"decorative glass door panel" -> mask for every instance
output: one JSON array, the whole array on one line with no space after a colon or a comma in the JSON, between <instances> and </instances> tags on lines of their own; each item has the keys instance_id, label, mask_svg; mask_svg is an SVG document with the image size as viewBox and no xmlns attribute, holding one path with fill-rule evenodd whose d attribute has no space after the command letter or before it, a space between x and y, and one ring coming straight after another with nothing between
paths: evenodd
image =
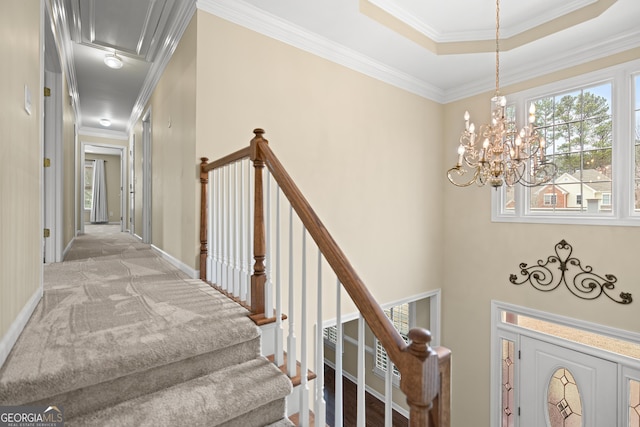
<instances>
[{"instance_id":1,"label":"decorative glass door panel","mask_svg":"<svg viewBox=\"0 0 640 427\"><path fill-rule=\"evenodd\" d=\"M547 342L521 335L520 346L521 351L520 368L520 427L600 427L617 425L617 367L615 363Z\"/></svg>"}]
</instances>

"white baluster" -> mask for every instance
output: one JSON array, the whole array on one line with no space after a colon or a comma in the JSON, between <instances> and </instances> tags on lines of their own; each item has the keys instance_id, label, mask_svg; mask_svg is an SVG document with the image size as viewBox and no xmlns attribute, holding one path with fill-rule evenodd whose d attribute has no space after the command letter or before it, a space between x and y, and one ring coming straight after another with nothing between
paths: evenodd
<instances>
[{"instance_id":1,"label":"white baluster","mask_svg":"<svg viewBox=\"0 0 640 427\"><path fill-rule=\"evenodd\" d=\"M343 370L342 366L343 358L343 325L341 319L341 290L342 286L339 280L337 280L336 313L337 322L336 326L337 332L336 344L335 373L335 412L334 427L343 427Z\"/></svg>"},{"instance_id":2,"label":"white baluster","mask_svg":"<svg viewBox=\"0 0 640 427\"><path fill-rule=\"evenodd\" d=\"M228 224L229 220L228 203L228 167L225 165L221 171L223 177L222 194L222 210L223 214L222 233L223 237L222 252L222 279L220 285L223 290L227 290L228 272Z\"/></svg>"},{"instance_id":3,"label":"white baluster","mask_svg":"<svg viewBox=\"0 0 640 427\"><path fill-rule=\"evenodd\" d=\"M280 212L280 192L277 188L276 195L276 241L275 258L276 280L275 286L276 288L276 299L275 303L276 307L275 352L275 366L282 366L284 363L282 313L281 279L281 235Z\"/></svg>"},{"instance_id":4,"label":"white baluster","mask_svg":"<svg viewBox=\"0 0 640 427\"><path fill-rule=\"evenodd\" d=\"M265 194L265 226L266 224L265 237L266 248L265 253L265 272L266 276L265 289L265 317L269 318L273 316L273 289L271 277L272 277L271 254L271 179L271 175L267 168L265 169L266 173L265 185L266 189Z\"/></svg>"},{"instance_id":5,"label":"white baluster","mask_svg":"<svg viewBox=\"0 0 640 427\"><path fill-rule=\"evenodd\" d=\"M234 202L235 206L234 213L234 268L233 284L234 282L233 295L236 297L240 297L240 277L241 265L240 230L242 222L242 219L240 215L239 200L240 191L239 187L238 170L238 162L234 162Z\"/></svg>"},{"instance_id":6,"label":"white baluster","mask_svg":"<svg viewBox=\"0 0 640 427\"><path fill-rule=\"evenodd\" d=\"M233 210L234 187L233 186L234 182L233 177L233 167L230 163L228 166L228 212L229 216L228 229L228 275L227 292L233 295L234 285L234 266L235 260L234 243L234 224L236 220L234 211Z\"/></svg>"},{"instance_id":7,"label":"white baluster","mask_svg":"<svg viewBox=\"0 0 640 427\"><path fill-rule=\"evenodd\" d=\"M358 377L357 386L357 427L366 427L365 386L365 322L361 313L358 319L358 337L357 360Z\"/></svg>"},{"instance_id":8,"label":"white baluster","mask_svg":"<svg viewBox=\"0 0 640 427\"><path fill-rule=\"evenodd\" d=\"M318 247L317 286L317 309L316 332L316 344L315 369L317 376L315 384L315 404L314 408L315 416L315 425L321 426L325 426L326 410L326 403L324 399L324 348L322 324L323 323L322 308L322 253Z\"/></svg>"},{"instance_id":9,"label":"white baluster","mask_svg":"<svg viewBox=\"0 0 640 427\"><path fill-rule=\"evenodd\" d=\"M209 191L207 191L208 216L207 221L208 226L207 233L207 247L206 270L206 281L211 283L214 282L213 262L214 254L214 247L215 247L213 239L214 234L215 208L214 200L215 188L215 171L209 171L208 176L209 186Z\"/></svg>"},{"instance_id":10,"label":"white baluster","mask_svg":"<svg viewBox=\"0 0 640 427\"><path fill-rule=\"evenodd\" d=\"M392 427L393 410L392 401L392 397L393 373L394 367L392 362L387 353L386 356L386 365L387 369L385 377L385 427Z\"/></svg>"},{"instance_id":11,"label":"white baluster","mask_svg":"<svg viewBox=\"0 0 640 427\"><path fill-rule=\"evenodd\" d=\"M219 286L221 279L221 253L220 251L222 238L221 233L221 228L220 224L222 219L221 214L220 197L221 180L220 169L215 169L216 180L215 187L215 223L214 225L215 229L214 233L215 237L214 249L215 247L214 268L214 283Z\"/></svg>"},{"instance_id":12,"label":"white baluster","mask_svg":"<svg viewBox=\"0 0 640 427\"><path fill-rule=\"evenodd\" d=\"M247 214L246 207L247 209L245 197L246 191L245 169L246 161L240 161L240 174L241 178L240 189L240 232L239 245L241 268L240 293L240 301L246 301L247 283L248 265L245 248L246 244L246 227L247 223L245 219Z\"/></svg>"},{"instance_id":13,"label":"white baluster","mask_svg":"<svg viewBox=\"0 0 640 427\"><path fill-rule=\"evenodd\" d=\"M309 397L307 368L307 318L306 314L307 310L306 263L306 230L303 225L302 232L302 264L301 268L302 272L301 305L301 358L300 356L301 372L300 397L300 423L301 427L307 427L309 424Z\"/></svg>"},{"instance_id":14,"label":"white baluster","mask_svg":"<svg viewBox=\"0 0 640 427\"><path fill-rule=\"evenodd\" d=\"M294 325L295 312L293 267L293 209L291 205L289 207L289 291L288 316L289 330L287 342L287 370L289 377L296 377L296 339Z\"/></svg>"},{"instance_id":15,"label":"white baluster","mask_svg":"<svg viewBox=\"0 0 640 427\"><path fill-rule=\"evenodd\" d=\"M248 305L251 305L251 277L253 270L253 233L254 205L253 196L254 184L252 170L254 169L253 164L250 160L247 175L248 184L247 199L247 205L248 209L246 221L247 221L247 243L246 247L247 253L247 292L246 301Z\"/></svg>"}]
</instances>

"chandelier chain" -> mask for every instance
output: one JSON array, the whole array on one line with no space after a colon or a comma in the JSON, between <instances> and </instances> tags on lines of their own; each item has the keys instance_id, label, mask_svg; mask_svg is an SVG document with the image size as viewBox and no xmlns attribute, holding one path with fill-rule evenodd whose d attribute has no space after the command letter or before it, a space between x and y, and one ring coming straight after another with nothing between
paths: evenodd
<instances>
[{"instance_id":1,"label":"chandelier chain","mask_svg":"<svg viewBox=\"0 0 640 427\"><path fill-rule=\"evenodd\" d=\"M496 96L500 95L499 94L499 71L500 67L499 52L499 41L500 19L499 20L500 12L500 4L499 0L496 0L496 31L495 35L496 45L496 72L495 76L496 90Z\"/></svg>"}]
</instances>

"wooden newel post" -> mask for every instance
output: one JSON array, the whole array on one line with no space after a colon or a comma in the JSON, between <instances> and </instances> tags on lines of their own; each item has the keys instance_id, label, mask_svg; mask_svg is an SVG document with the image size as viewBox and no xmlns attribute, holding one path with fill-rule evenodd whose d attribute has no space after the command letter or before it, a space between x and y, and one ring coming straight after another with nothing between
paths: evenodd
<instances>
[{"instance_id":1,"label":"wooden newel post","mask_svg":"<svg viewBox=\"0 0 640 427\"><path fill-rule=\"evenodd\" d=\"M429 414L433 401L439 393L439 369L437 353L428 345L431 340L431 334L427 329L415 328L409 331L410 345L404 350L411 355L408 369L402 371L400 387L407 397L407 402L410 408L410 414L409 423L410 427L429 427Z\"/></svg>"},{"instance_id":2,"label":"wooden newel post","mask_svg":"<svg viewBox=\"0 0 640 427\"><path fill-rule=\"evenodd\" d=\"M202 156L200 166L201 199L200 220L200 279L206 281L207 268L206 259L208 254L207 245L207 237L208 207L207 194L208 176L208 172L205 171L205 168L208 164L208 158Z\"/></svg>"},{"instance_id":3,"label":"wooden newel post","mask_svg":"<svg viewBox=\"0 0 640 427\"><path fill-rule=\"evenodd\" d=\"M265 263L266 250L265 237L265 228L262 172L265 166L264 157L260 147L261 144L268 144L267 140L263 138L264 130L258 128L253 131L255 135L250 144L251 153L250 158L253 163L255 170L254 203L254 260L253 273L251 277L251 310L252 314L263 314L265 311L265 286L266 282Z\"/></svg>"}]
</instances>

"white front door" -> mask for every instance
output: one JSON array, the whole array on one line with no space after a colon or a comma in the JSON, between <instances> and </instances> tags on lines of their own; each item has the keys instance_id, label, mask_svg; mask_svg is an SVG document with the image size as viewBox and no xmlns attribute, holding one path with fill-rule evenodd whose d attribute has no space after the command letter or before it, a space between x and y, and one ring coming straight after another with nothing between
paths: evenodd
<instances>
[{"instance_id":1,"label":"white front door","mask_svg":"<svg viewBox=\"0 0 640 427\"><path fill-rule=\"evenodd\" d=\"M597 357L529 337L521 336L520 348L521 352L520 367L520 427L617 427L617 364Z\"/></svg>"}]
</instances>

